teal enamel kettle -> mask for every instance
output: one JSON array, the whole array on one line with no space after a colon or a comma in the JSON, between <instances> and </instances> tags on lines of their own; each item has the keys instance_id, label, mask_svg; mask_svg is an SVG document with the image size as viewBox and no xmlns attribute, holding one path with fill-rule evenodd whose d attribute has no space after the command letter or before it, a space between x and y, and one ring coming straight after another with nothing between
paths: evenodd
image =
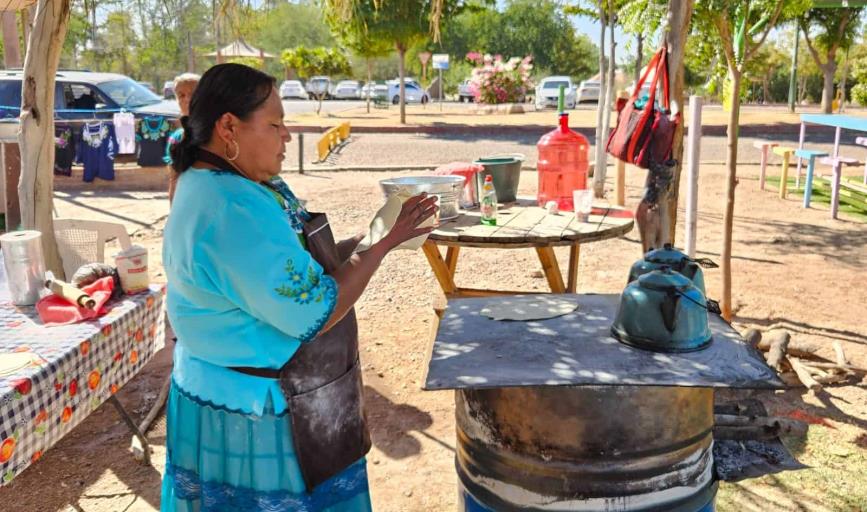
<instances>
[{"instance_id":1,"label":"teal enamel kettle","mask_svg":"<svg viewBox=\"0 0 867 512\"><path fill-rule=\"evenodd\" d=\"M702 292L686 277L667 266L663 266L658 270L651 270L630 283L623 291L616 319L611 328L612 335L623 343L645 349L663 352L686 352L700 350L713 341L708 322L708 302Z\"/></svg>"},{"instance_id":2,"label":"teal enamel kettle","mask_svg":"<svg viewBox=\"0 0 867 512\"><path fill-rule=\"evenodd\" d=\"M652 250L646 253L643 259L637 261L632 265L627 282L632 282L648 272L659 269L663 266L667 266L689 278L698 289L705 295L706 291L702 268L717 268L717 264L707 258L694 259L667 243L663 248Z\"/></svg>"}]
</instances>

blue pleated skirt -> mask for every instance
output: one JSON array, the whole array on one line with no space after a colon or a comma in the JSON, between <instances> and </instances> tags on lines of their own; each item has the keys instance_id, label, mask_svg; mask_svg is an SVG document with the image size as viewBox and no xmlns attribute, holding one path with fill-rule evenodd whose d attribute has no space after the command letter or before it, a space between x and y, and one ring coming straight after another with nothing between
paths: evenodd
<instances>
[{"instance_id":1,"label":"blue pleated skirt","mask_svg":"<svg viewBox=\"0 0 867 512\"><path fill-rule=\"evenodd\" d=\"M163 479L161 512L267 512L288 511L311 512L369 512L371 508L365 460L361 460L307 494L294 451L289 413L274 415L272 406L268 405L263 416L232 410L202 400L183 391L173 381L167 405L167 454L166 471Z\"/></svg>"}]
</instances>

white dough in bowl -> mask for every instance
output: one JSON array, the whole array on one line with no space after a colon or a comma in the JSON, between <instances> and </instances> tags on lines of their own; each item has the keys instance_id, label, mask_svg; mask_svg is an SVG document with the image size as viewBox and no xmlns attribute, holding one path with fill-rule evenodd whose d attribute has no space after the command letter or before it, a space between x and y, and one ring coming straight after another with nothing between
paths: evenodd
<instances>
[{"instance_id":1,"label":"white dough in bowl","mask_svg":"<svg viewBox=\"0 0 867 512\"><path fill-rule=\"evenodd\" d=\"M493 300L481 309L481 314L495 320L522 321L541 320L559 317L574 312L578 307L577 298L549 295L541 295L507 297Z\"/></svg>"}]
</instances>

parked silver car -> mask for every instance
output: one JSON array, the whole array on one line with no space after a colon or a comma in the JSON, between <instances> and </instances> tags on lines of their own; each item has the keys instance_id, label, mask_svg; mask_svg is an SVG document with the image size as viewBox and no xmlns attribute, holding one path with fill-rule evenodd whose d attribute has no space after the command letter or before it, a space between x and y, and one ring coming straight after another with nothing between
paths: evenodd
<instances>
[{"instance_id":1,"label":"parked silver car","mask_svg":"<svg viewBox=\"0 0 867 512\"><path fill-rule=\"evenodd\" d=\"M415 81L412 82L405 82L405 104L416 103L426 104L430 99L426 91L419 86ZM400 104L399 81L388 81L388 95L391 99L392 104Z\"/></svg>"},{"instance_id":2,"label":"parked silver car","mask_svg":"<svg viewBox=\"0 0 867 512\"><path fill-rule=\"evenodd\" d=\"M317 99L320 95L325 99L331 99L331 79L326 76L313 76L307 83L305 89L307 91L309 99Z\"/></svg>"},{"instance_id":3,"label":"parked silver car","mask_svg":"<svg viewBox=\"0 0 867 512\"><path fill-rule=\"evenodd\" d=\"M575 87L570 77L566 76L553 76L542 79L537 86L535 92L535 102L536 108L554 107L558 107L559 89L561 86L565 87L565 93L564 97L566 109L574 109L576 104L576 94Z\"/></svg>"},{"instance_id":4,"label":"parked silver car","mask_svg":"<svg viewBox=\"0 0 867 512\"><path fill-rule=\"evenodd\" d=\"M471 80L467 79L462 81L458 88L458 100L462 103L466 101L471 102L475 101L475 97L471 90L470 86Z\"/></svg>"},{"instance_id":5,"label":"parked silver car","mask_svg":"<svg viewBox=\"0 0 867 512\"><path fill-rule=\"evenodd\" d=\"M361 86L359 82L354 80L343 80L334 87L331 94L332 98L337 99L361 99Z\"/></svg>"},{"instance_id":6,"label":"parked silver car","mask_svg":"<svg viewBox=\"0 0 867 512\"><path fill-rule=\"evenodd\" d=\"M297 80L286 80L281 83L279 91L282 99L294 98L307 99L309 94L305 90L301 81Z\"/></svg>"}]
</instances>

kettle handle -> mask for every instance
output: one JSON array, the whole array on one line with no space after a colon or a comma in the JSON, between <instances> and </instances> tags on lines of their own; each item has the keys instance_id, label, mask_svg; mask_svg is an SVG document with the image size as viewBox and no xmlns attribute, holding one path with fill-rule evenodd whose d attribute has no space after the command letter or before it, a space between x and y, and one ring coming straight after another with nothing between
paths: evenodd
<instances>
[{"instance_id":1,"label":"kettle handle","mask_svg":"<svg viewBox=\"0 0 867 512\"><path fill-rule=\"evenodd\" d=\"M699 258L693 259L687 258L691 261L696 263L700 266L704 268L717 268L720 266L715 262L708 258Z\"/></svg>"},{"instance_id":2,"label":"kettle handle","mask_svg":"<svg viewBox=\"0 0 867 512\"><path fill-rule=\"evenodd\" d=\"M664 325L670 333L673 333L676 327L675 323L676 321L680 297L679 293L672 291L668 291L665 296L660 305L660 308Z\"/></svg>"}]
</instances>

